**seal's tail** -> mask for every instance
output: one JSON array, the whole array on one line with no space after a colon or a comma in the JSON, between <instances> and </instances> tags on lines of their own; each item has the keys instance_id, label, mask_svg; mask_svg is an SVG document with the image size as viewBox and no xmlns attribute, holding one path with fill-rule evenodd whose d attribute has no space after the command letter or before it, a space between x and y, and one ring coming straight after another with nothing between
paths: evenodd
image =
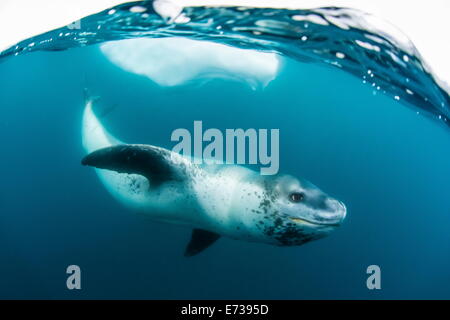
<instances>
[{"instance_id":1,"label":"seal's tail","mask_svg":"<svg viewBox=\"0 0 450 320\"><path fill-rule=\"evenodd\" d=\"M99 96L95 96L91 95L91 94L88 88L85 86L83 89L83 93L84 103L86 104L90 102L92 103L97 101L101 98Z\"/></svg>"},{"instance_id":2,"label":"seal's tail","mask_svg":"<svg viewBox=\"0 0 450 320\"><path fill-rule=\"evenodd\" d=\"M94 104L100 98L95 96L90 95L89 91L86 89L84 90L85 100L84 109L82 119L82 126L81 130L83 147L84 147L86 153L90 153L98 149L121 143L120 141L111 135L103 126L101 122L101 118L94 111Z\"/></svg>"}]
</instances>

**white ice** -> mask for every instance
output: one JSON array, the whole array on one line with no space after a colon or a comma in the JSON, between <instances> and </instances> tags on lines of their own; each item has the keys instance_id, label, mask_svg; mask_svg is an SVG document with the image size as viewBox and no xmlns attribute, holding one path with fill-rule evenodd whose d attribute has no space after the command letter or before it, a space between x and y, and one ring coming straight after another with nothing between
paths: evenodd
<instances>
[{"instance_id":1,"label":"white ice","mask_svg":"<svg viewBox=\"0 0 450 320\"><path fill-rule=\"evenodd\" d=\"M176 37L169 38L141 38L107 42L101 45L102 52L114 63L127 71L142 75L147 77L161 86L177 86L194 79L227 78L245 82L251 87L265 86L276 77L280 64L277 54L245 49L241 49L212 42Z\"/></svg>"}]
</instances>

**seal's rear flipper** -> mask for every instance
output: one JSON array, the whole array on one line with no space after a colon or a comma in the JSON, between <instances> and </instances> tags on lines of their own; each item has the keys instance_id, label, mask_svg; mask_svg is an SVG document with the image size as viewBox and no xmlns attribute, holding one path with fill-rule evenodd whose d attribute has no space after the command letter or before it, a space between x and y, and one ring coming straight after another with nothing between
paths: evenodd
<instances>
[{"instance_id":1,"label":"seal's rear flipper","mask_svg":"<svg viewBox=\"0 0 450 320\"><path fill-rule=\"evenodd\" d=\"M83 96L85 104L89 103L90 102L92 103L97 101L101 98L98 96L92 96L88 88L86 87L84 87L83 90Z\"/></svg>"},{"instance_id":2,"label":"seal's rear flipper","mask_svg":"<svg viewBox=\"0 0 450 320\"><path fill-rule=\"evenodd\" d=\"M174 165L170 160L170 151L146 145L116 145L95 151L83 158L82 165L92 166L101 169L105 169L115 171L119 173L138 174L147 178L153 186L157 186L164 182L173 180L181 181L185 178L182 170Z\"/></svg>"},{"instance_id":3,"label":"seal's rear flipper","mask_svg":"<svg viewBox=\"0 0 450 320\"><path fill-rule=\"evenodd\" d=\"M212 232L200 229L193 229L192 236L190 241L185 251L185 256L190 257L195 255L201 252L207 248L220 238L220 235Z\"/></svg>"}]
</instances>

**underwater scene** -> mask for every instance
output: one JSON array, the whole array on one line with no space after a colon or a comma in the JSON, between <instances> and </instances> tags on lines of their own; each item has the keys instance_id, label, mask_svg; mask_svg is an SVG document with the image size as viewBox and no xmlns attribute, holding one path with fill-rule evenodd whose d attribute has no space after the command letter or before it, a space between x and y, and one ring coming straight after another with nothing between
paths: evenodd
<instances>
[{"instance_id":1,"label":"underwater scene","mask_svg":"<svg viewBox=\"0 0 450 320\"><path fill-rule=\"evenodd\" d=\"M364 14L354 9L330 8L299 10L235 7L163 7L157 0L125 3L84 18L68 26L27 39L0 53L0 133L2 144L0 162L0 299L450 299L450 89L428 66L412 42L372 26ZM81 286L71 290L68 278L73 271L81 272Z\"/></svg>"}]
</instances>

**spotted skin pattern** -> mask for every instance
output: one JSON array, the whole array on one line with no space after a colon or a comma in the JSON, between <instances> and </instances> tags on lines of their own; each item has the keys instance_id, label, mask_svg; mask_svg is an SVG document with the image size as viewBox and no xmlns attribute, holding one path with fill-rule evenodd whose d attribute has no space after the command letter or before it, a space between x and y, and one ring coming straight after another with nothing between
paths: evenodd
<instances>
[{"instance_id":1,"label":"spotted skin pattern","mask_svg":"<svg viewBox=\"0 0 450 320\"><path fill-rule=\"evenodd\" d=\"M96 172L106 189L122 204L143 213L154 220L185 225L193 228L205 230L219 235L238 240L265 243L280 246L295 246L324 237L339 226L345 218L346 209L343 203L325 194L318 188L305 180L286 175L262 176L257 172L243 166L222 164L196 164L189 159L160 147L148 145L124 145L106 131L92 110L92 101L88 101L85 108L82 133L84 146L88 156L105 149L122 144L126 148L130 146L130 157L136 156L133 150L148 150L154 155L159 155L158 163L143 168L141 163L139 169L140 174L108 166L107 162L97 166ZM163 168L171 174L166 180L156 172L152 172L153 168ZM158 177L158 181L152 181L152 173Z\"/></svg>"}]
</instances>

